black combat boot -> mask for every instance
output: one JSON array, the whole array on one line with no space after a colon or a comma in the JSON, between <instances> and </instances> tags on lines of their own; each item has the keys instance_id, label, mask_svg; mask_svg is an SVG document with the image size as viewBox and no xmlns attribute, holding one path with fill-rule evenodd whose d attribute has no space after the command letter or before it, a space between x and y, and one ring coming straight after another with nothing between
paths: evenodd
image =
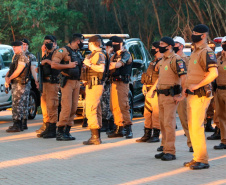
<instances>
[{"instance_id":1,"label":"black combat boot","mask_svg":"<svg viewBox=\"0 0 226 185\"><path fill-rule=\"evenodd\" d=\"M88 121L87 123L88 119L85 117L83 120L82 127L88 127Z\"/></svg>"},{"instance_id":2,"label":"black combat boot","mask_svg":"<svg viewBox=\"0 0 226 185\"><path fill-rule=\"evenodd\" d=\"M160 141L159 137L160 133L160 130L159 129L155 129L154 127L153 132L153 136L146 142L148 143L159 142Z\"/></svg>"},{"instance_id":3,"label":"black combat boot","mask_svg":"<svg viewBox=\"0 0 226 185\"><path fill-rule=\"evenodd\" d=\"M71 126L68 126L68 124L65 128L65 133L69 138L71 140L75 140L76 138L71 135L70 132Z\"/></svg>"},{"instance_id":4,"label":"black combat boot","mask_svg":"<svg viewBox=\"0 0 226 185\"><path fill-rule=\"evenodd\" d=\"M206 120L207 122L205 126L205 132L214 132L215 131L211 124L212 120L211 118L207 118Z\"/></svg>"},{"instance_id":5,"label":"black combat boot","mask_svg":"<svg viewBox=\"0 0 226 185\"><path fill-rule=\"evenodd\" d=\"M126 139L130 139L133 138L132 127L132 125L127 125L125 126L126 134L125 132Z\"/></svg>"},{"instance_id":6,"label":"black combat boot","mask_svg":"<svg viewBox=\"0 0 226 185\"><path fill-rule=\"evenodd\" d=\"M56 138L56 123L49 123L48 132L43 135L43 138Z\"/></svg>"},{"instance_id":7,"label":"black combat boot","mask_svg":"<svg viewBox=\"0 0 226 185\"><path fill-rule=\"evenodd\" d=\"M144 142L148 141L151 137L152 133L152 129L146 128L144 126L144 134L141 138L136 140L136 142Z\"/></svg>"},{"instance_id":8,"label":"black combat boot","mask_svg":"<svg viewBox=\"0 0 226 185\"><path fill-rule=\"evenodd\" d=\"M117 124L116 129L113 133L109 133L108 136L109 138L122 137L123 137L123 126L118 126Z\"/></svg>"},{"instance_id":9,"label":"black combat boot","mask_svg":"<svg viewBox=\"0 0 226 185\"><path fill-rule=\"evenodd\" d=\"M20 127L21 123L20 125L21 121L22 120L13 120L14 124L13 122L13 126L11 126L5 131L8 132L20 132L21 131Z\"/></svg>"},{"instance_id":10,"label":"black combat boot","mask_svg":"<svg viewBox=\"0 0 226 185\"><path fill-rule=\"evenodd\" d=\"M56 140L59 141L70 141L71 139L67 136L69 135L66 135L64 130L64 126L60 126L62 127L58 127L58 128L56 136Z\"/></svg>"},{"instance_id":11,"label":"black combat boot","mask_svg":"<svg viewBox=\"0 0 226 185\"><path fill-rule=\"evenodd\" d=\"M28 128L27 123L27 119L23 119L22 122L22 126L23 130L27 130Z\"/></svg>"},{"instance_id":12,"label":"black combat boot","mask_svg":"<svg viewBox=\"0 0 226 185\"><path fill-rule=\"evenodd\" d=\"M45 128L45 130L37 134L37 137L43 137L43 134L44 136L47 132L48 133L49 128L49 124L51 123L47 122Z\"/></svg>"},{"instance_id":13,"label":"black combat boot","mask_svg":"<svg viewBox=\"0 0 226 185\"><path fill-rule=\"evenodd\" d=\"M109 130L105 133L108 135L114 133L116 129L116 125L114 124L114 120L112 119L111 118L108 122L109 126Z\"/></svg>"},{"instance_id":14,"label":"black combat boot","mask_svg":"<svg viewBox=\"0 0 226 185\"><path fill-rule=\"evenodd\" d=\"M83 144L86 145L97 145L101 144L100 133L100 129L91 129L91 137L88 141L84 141Z\"/></svg>"},{"instance_id":15,"label":"black combat boot","mask_svg":"<svg viewBox=\"0 0 226 185\"><path fill-rule=\"evenodd\" d=\"M220 127L219 129L216 125L215 128L214 134L210 135L212 136L207 137L207 140L220 140L221 138L220 131Z\"/></svg>"},{"instance_id":16,"label":"black combat boot","mask_svg":"<svg viewBox=\"0 0 226 185\"><path fill-rule=\"evenodd\" d=\"M157 148L157 151L163 151L163 146L161 146Z\"/></svg>"},{"instance_id":17,"label":"black combat boot","mask_svg":"<svg viewBox=\"0 0 226 185\"><path fill-rule=\"evenodd\" d=\"M226 149L226 144L220 143L219 145L215 145L214 148L214 149L218 150L222 149Z\"/></svg>"},{"instance_id":18,"label":"black combat boot","mask_svg":"<svg viewBox=\"0 0 226 185\"><path fill-rule=\"evenodd\" d=\"M102 126L100 130L100 132L105 132L109 131L109 124L108 120L102 120Z\"/></svg>"},{"instance_id":19,"label":"black combat boot","mask_svg":"<svg viewBox=\"0 0 226 185\"><path fill-rule=\"evenodd\" d=\"M37 135L38 134L39 134L43 132L46 128L46 123L44 121L42 125L38 130L36 130Z\"/></svg>"}]
</instances>

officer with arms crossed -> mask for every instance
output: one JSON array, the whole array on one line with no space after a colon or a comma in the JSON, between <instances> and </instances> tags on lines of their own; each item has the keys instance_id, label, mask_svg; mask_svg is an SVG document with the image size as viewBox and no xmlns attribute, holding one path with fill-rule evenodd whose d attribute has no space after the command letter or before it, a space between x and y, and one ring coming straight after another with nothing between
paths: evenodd
<instances>
[{"instance_id":1,"label":"officer with arms crossed","mask_svg":"<svg viewBox=\"0 0 226 185\"><path fill-rule=\"evenodd\" d=\"M111 83L110 106L114 117L114 121L116 125L116 129L113 133L109 133L108 136L110 138L119 137L123 137L123 127L125 127L126 133L126 138L129 139L133 137L132 129L131 127L132 123L129 110L130 109L129 104L128 96L129 90L129 82L131 74L132 68L132 58L130 54L127 50L123 50L123 39L119 37L115 36L113 37L112 38L112 43L114 50L115 54L111 57L110 67L109 67L112 84Z\"/></svg>"},{"instance_id":2,"label":"officer with arms crossed","mask_svg":"<svg viewBox=\"0 0 226 185\"><path fill-rule=\"evenodd\" d=\"M154 89L155 91L157 87L159 110L159 114L162 136L163 152L155 155L155 158L165 161L176 160L175 152L176 154L175 143L175 139L176 117L176 112L178 104L177 100L180 100L181 96L182 89L184 88L184 84L186 77L186 73L187 73L185 64L181 57L174 53L173 48L175 44L172 38L168 37L163 37L160 41L160 45L159 49L163 56L162 60L158 63L159 73L159 77L147 95L149 97L153 97ZM182 93L182 98L184 95Z\"/></svg>"},{"instance_id":3,"label":"officer with arms crossed","mask_svg":"<svg viewBox=\"0 0 226 185\"><path fill-rule=\"evenodd\" d=\"M58 117L58 108L59 102L58 98L59 86L59 82L58 78L59 70L58 70L51 68L52 61L53 55L56 49L56 45L54 45L55 40L54 40L52 36L48 35L46 36L45 36L43 45L46 48L44 56L42 58L41 65L43 86L42 89L41 102L41 106L43 117L43 124L41 128L37 131L37 137L50 138L55 138L56 136L56 124Z\"/></svg>"},{"instance_id":4,"label":"officer with arms crossed","mask_svg":"<svg viewBox=\"0 0 226 185\"><path fill-rule=\"evenodd\" d=\"M57 124L58 130L57 128L57 132L56 141L64 141L75 140L75 137L72 137L70 133L71 126L74 124L74 118L77 108L79 96L80 86L80 79L82 63L83 59L81 54L78 50L83 47L83 43L84 37L82 34L77 33L72 36L69 44L66 46L57 50L53 55L51 67L58 70L61 70L60 84L62 96L61 99L61 110L59 120Z\"/></svg>"},{"instance_id":5,"label":"officer with arms crossed","mask_svg":"<svg viewBox=\"0 0 226 185\"><path fill-rule=\"evenodd\" d=\"M10 83L11 83L12 89L12 116L14 124L7 129L6 132L18 132L23 131L22 119L27 118L28 110L28 104L29 94L31 86L30 79L30 64L29 60L26 56L23 51L22 44L24 44L20 41L16 41L11 44L13 45L12 46L14 51L14 55L12 61L10 65L10 69L7 73L5 79L5 87L8 88Z\"/></svg>"},{"instance_id":6,"label":"officer with arms crossed","mask_svg":"<svg viewBox=\"0 0 226 185\"><path fill-rule=\"evenodd\" d=\"M187 106L188 126L191 140L194 152L193 159L189 162L184 163L184 166L190 167L190 169L200 169L209 168L208 159L208 155L206 147L206 143L204 129L204 120L206 112L212 98L212 93L211 82L218 76L217 63L215 55L211 48L208 47L207 40L209 29L206 25L200 24L194 27L192 34L192 40L195 46L194 50L190 57L188 68L188 72L186 82L186 93L188 94L187 99Z\"/></svg>"},{"instance_id":7,"label":"officer with arms crossed","mask_svg":"<svg viewBox=\"0 0 226 185\"><path fill-rule=\"evenodd\" d=\"M156 70L156 66L161 59L163 54L159 52L159 46L160 42L153 42L152 45L151 54L155 57L153 61L150 63L146 73L143 73L142 76L141 82L143 85L142 91L145 97L144 114L145 119L144 124L144 136L136 141L137 142L146 142L150 143L155 142L159 142L160 129L159 116L158 99L156 91L155 94L153 98L149 98L146 96L147 92L151 89L151 87L155 82L158 78L158 71ZM153 135L152 132L152 128L153 130Z\"/></svg>"},{"instance_id":8,"label":"officer with arms crossed","mask_svg":"<svg viewBox=\"0 0 226 185\"><path fill-rule=\"evenodd\" d=\"M192 147L189 133L188 129L187 112L187 100L185 97L184 100L180 101L178 106L177 110L181 123L182 126L184 131L187 138L187 146L189 147L189 151L192 152L193 152L193 148ZM175 43L174 49L175 53L181 57L185 63L186 64L186 68L188 68L188 65L190 57L184 54L183 50L185 46L185 42L183 38L178 36L177 36L173 38Z\"/></svg>"},{"instance_id":9,"label":"officer with arms crossed","mask_svg":"<svg viewBox=\"0 0 226 185\"><path fill-rule=\"evenodd\" d=\"M92 52L84 61L85 66L86 64L87 72L86 99L86 114L88 121L88 127L90 128L91 132L91 137L88 141L84 141L83 144L86 145L91 145L95 144L96 145L101 144L100 133L100 129L102 126L102 118L101 105L100 100L103 92L105 76L104 75L105 67L105 63L106 57L102 50L102 48L100 48L101 44L101 40L98 36L94 36L89 39L88 49Z\"/></svg>"}]
</instances>

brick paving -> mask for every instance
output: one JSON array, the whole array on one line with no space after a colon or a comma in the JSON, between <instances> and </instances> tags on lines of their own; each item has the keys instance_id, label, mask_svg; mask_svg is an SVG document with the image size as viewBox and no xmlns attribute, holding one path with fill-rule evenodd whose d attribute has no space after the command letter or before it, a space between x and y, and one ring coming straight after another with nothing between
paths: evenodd
<instances>
[{"instance_id":1,"label":"brick paving","mask_svg":"<svg viewBox=\"0 0 226 185\"><path fill-rule=\"evenodd\" d=\"M28 121L29 129L23 132L17 133L6 133L5 130L12 124L11 111L0 112L0 185L22 185L26 184L69 185L76 184L80 185L87 184L91 185L138 184L179 185L183 184L194 185L200 184L204 185L221 185L226 184L226 150L214 151L213 146L220 143L220 141L207 141L207 147L210 159L210 168L206 170L193 171L183 167L183 162L192 160L192 153L188 152L188 148L186 145L186 138L180 124L179 119L177 119L178 128L176 132L177 138L176 137L177 160L166 162L155 159L154 156L157 152L156 150L160 143L136 143L135 140L143 135L143 117L137 115L133 120L134 125L133 128L134 138L127 140L123 138L109 139L105 133L101 134L103 144L96 146L85 146L81 143L90 137L90 133L88 129L82 128L80 123L76 123L72 130L72 135L76 137L75 141L57 141L54 139L47 139L37 138L35 130L39 128L42 123L42 115L37 115L35 119ZM207 137L213 133L206 133Z\"/></svg>"}]
</instances>

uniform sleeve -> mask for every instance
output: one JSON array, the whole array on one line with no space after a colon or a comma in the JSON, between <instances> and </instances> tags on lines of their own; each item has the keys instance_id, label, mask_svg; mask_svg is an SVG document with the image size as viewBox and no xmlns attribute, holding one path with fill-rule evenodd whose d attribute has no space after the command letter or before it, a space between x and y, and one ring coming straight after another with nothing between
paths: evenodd
<instances>
[{"instance_id":1,"label":"uniform sleeve","mask_svg":"<svg viewBox=\"0 0 226 185\"><path fill-rule=\"evenodd\" d=\"M99 52L95 54L91 59L91 63L95 65L105 64L105 57L101 52L100 54Z\"/></svg>"},{"instance_id":2,"label":"uniform sleeve","mask_svg":"<svg viewBox=\"0 0 226 185\"><path fill-rule=\"evenodd\" d=\"M174 63L173 61L171 67L173 68L171 69L175 72L173 73L177 73L179 77L182 75L188 74L187 73L187 71L185 62L181 59L176 59Z\"/></svg>"},{"instance_id":3,"label":"uniform sleeve","mask_svg":"<svg viewBox=\"0 0 226 185\"><path fill-rule=\"evenodd\" d=\"M69 59L68 52L65 50L67 49L61 48L57 50L56 50L53 55L52 60L53 61L57 63L59 63L63 60L68 61L67 59L67 55Z\"/></svg>"},{"instance_id":4,"label":"uniform sleeve","mask_svg":"<svg viewBox=\"0 0 226 185\"><path fill-rule=\"evenodd\" d=\"M21 65L26 66L27 62L28 64L29 62L28 58L24 55L22 55L19 57L18 64L19 65Z\"/></svg>"},{"instance_id":5,"label":"uniform sleeve","mask_svg":"<svg viewBox=\"0 0 226 185\"><path fill-rule=\"evenodd\" d=\"M210 51L206 50L202 52L201 57L200 64L204 70L205 71L207 72L209 69L209 68L213 67L217 67L217 61L215 53L212 51Z\"/></svg>"},{"instance_id":6,"label":"uniform sleeve","mask_svg":"<svg viewBox=\"0 0 226 185\"><path fill-rule=\"evenodd\" d=\"M129 64L133 61L132 60L130 53L127 51L125 52L124 52L122 56L121 61L123 64Z\"/></svg>"},{"instance_id":7,"label":"uniform sleeve","mask_svg":"<svg viewBox=\"0 0 226 185\"><path fill-rule=\"evenodd\" d=\"M29 57L30 63L31 61L31 66L37 66L37 59L36 58L32 53Z\"/></svg>"},{"instance_id":8,"label":"uniform sleeve","mask_svg":"<svg viewBox=\"0 0 226 185\"><path fill-rule=\"evenodd\" d=\"M161 59L155 66L155 71L158 71L159 73L160 65Z\"/></svg>"}]
</instances>

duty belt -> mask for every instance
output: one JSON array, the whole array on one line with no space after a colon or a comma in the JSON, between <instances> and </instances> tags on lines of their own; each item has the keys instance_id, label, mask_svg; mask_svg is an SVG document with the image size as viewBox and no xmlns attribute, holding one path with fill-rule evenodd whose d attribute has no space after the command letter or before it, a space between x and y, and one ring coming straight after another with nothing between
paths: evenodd
<instances>
[{"instance_id":1,"label":"duty belt","mask_svg":"<svg viewBox=\"0 0 226 185\"><path fill-rule=\"evenodd\" d=\"M59 83L59 80L57 76L47 76L49 77L44 77L43 81L44 83L47 82L54 84L55 83Z\"/></svg>"},{"instance_id":2,"label":"duty belt","mask_svg":"<svg viewBox=\"0 0 226 185\"><path fill-rule=\"evenodd\" d=\"M120 76L115 76L111 77L111 81L123 81L125 83L129 83L130 76L128 75L124 76L118 75Z\"/></svg>"},{"instance_id":3,"label":"duty belt","mask_svg":"<svg viewBox=\"0 0 226 185\"><path fill-rule=\"evenodd\" d=\"M217 86L217 88L222 90L226 90L226 86Z\"/></svg>"},{"instance_id":4,"label":"duty belt","mask_svg":"<svg viewBox=\"0 0 226 185\"><path fill-rule=\"evenodd\" d=\"M163 95L167 96L171 95L173 98L173 96L181 93L181 89L180 85L174 85L176 86L169 88L171 89L160 89L162 90L157 89L157 93L160 94L165 94Z\"/></svg>"},{"instance_id":5,"label":"duty belt","mask_svg":"<svg viewBox=\"0 0 226 185\"><path fill-rule=\"evenodd\" d=\"M207 96L205 97L210 97L212 93L212 90L206 89L204 88L206 87L201 87L198 89L194 90L194 92L192 92L188 89L186 89L186 93L192 95L197 95L198 97Z\"/></svg>"}]
</instances>

